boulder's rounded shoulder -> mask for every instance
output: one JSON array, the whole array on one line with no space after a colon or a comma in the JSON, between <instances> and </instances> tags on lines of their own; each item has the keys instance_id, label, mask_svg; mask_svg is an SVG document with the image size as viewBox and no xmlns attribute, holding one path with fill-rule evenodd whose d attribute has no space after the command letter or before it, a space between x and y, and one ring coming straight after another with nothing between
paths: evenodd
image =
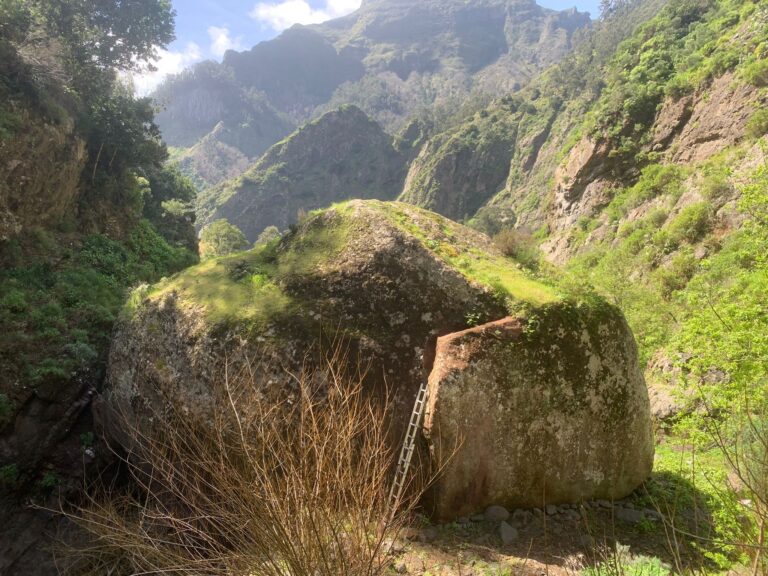
<instances>
[{"instance_id":1,"label":"boulder's rounded shoulder","mask_svg":"<svg viewBox=\"0 0 768 576\"><path fill-rule=\"evenodd\" d=\"M405 204L374 201L350 201L310 215L282 239L240 254L206 261L158 284L136 292L118 324L112 348L107 379L107 396L131 398L156 406L168 401L193 406L204 405L226 363L253 354L270 367L264 380L280 386L285 383L277 368L300 366L327 341L345 340L360 361L373 365L374 378L402 389L404 402L420 385L438 336L465 329L471 324L499 319L522 306L534 307L560 299L556 290L512 260L502 256L487 236L429 212Z\"/></svg>"},{"instance_id":2,"label":"boulder's rounded shoulder","mask_svg":"<svg viewBox=\"0 0 768 576\"><path fill-rule=\"evenodd\" d=\"M463 297L469 291L491 295L502 304L504 299L536 305L558 300L557 291L512 260L502 256L487 236L435 214L406 204L355 200L319 212L310 216L280 242L237 255L205 262L151 288L141 306L154 304L173 293L180 308L202 313L213 323L228 322L236 324L251 320L257 323L269 323L285 312L294 313L293 304L303 305L302 296L305 292L330 291L353 279L369 286L378 282L402 281L425 293L455 288ZM366 301L370 295L361 284L361 293L348 295L351 301ZM359 277L363 271L369 276L365 281Z\"/></svg>"},{"instance_id":3,"label":"boulder's rounded shoulder","mask_svg":"<svg viewBox=\"0 0 768 576\"><path fill-rule=\"evenodd\" d=\"M528 508L598 499L618 499L627 496L649 477L653 466L654 446L647 389L638 362L634 338L620 311L604 304L578 305L565 302L548 305L525 318L511 317L438 339L434 367L429 378L429 398L425 428L432 443L431 453L452 456L435 464L442 472L430 495L434 514L445 521L476 512L495 502L511 508Z\"/></svg>"}]
</instances>

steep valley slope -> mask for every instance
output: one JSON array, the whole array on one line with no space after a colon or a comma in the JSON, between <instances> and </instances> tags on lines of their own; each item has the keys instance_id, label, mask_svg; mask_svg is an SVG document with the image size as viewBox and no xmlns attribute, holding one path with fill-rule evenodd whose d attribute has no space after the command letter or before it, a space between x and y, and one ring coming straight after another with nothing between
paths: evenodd
<instances>
[{"instance_id":1,"label":"steep valley slope","mask_svg":"<svg viewBox=\"0 0 768 576\"><path fill-rule=\"evenodd\" d=\"M474 226L491 233L510 226L535 237L550 260L588 277L626 307L648 356L680 328L676 314L689 314L679 308L689 282L707 269L750 218L743 205L742 194L761 179L759 169L765 163L766 105L766 5L762 2L701 2L672 2L600 61L598 48L612 29L611 19L565 62L552 68L520 93L500 100L466 122L430 140L412 164L401 199L458 218L467 218ZM669 316L656 318L649 310L649 301Z\"/></svg>"},{"instance_id":2,"label":"steep valley slope","mask_svg":"<svg viewBox=\"0 0 768 576\"><path fill-rule=\"evenodd\" d=\"M0 9L0 300L0 574L12 576L60 573L51 553L52 535L67 524L59 517L42 510L81 493L86 475L97 475L113 457L94 432L90 403L102 384L113 325L132 284L155 281L199 261L190 203L196 194L193 186L164 164L169 156L152 121L154 111L148 101L134 99L121 87L107 55L88 53L78 32L106 43L107 33L76 9L67 15L79 20L81 28L71 27L72 36L61 32L63 15L54 20L28 3L4 3ZM162 24L150 32L137 23L138 29L159 42L170 32ZM156 5L157 17L171 27L168 6ZM125 43L125 50L138 50L134 44Z\"/></svg>"},{"instance_id":3,"label":"steep valley slope","mask_svg":"<svg viewBox=\"0 0 768 576\"><path fill-rule=\"evenodd\" d=\"M614 426L599 443L570 429L568 440L594 449L608 469L630 453L629 479L619 493L594 490L587 497L623 498L655 469L643 488L616 507L608 502L539 509L513 511L542 549L520 539L510 548L498 521L470 520L496 497L478 493L454 523L421 529L406 571L447 575L481 571L489 548L554 565L563 574L606 568L595 534L579 533L591 513L604 515L605 539L624 573L645 573L648 554L655 572L767 571L763 546L768 458L757 453L746 470L735 455L767 445L768 383L768 14L767 0L632 0L609 2L599 23L576 11L554 12L527 0L365 0L357 13L321 25L293 27L274 40L185 72L158 89L160 127L172 150L162 144L150 103L125 94L110 63L75 58L86 45L34 10L20 19L48 31L47 39L0 14L0 436L0 574L46 576L59 573L47 548L51 532L67 523L28 504L54 508L113 462L101 435L123 441L109 409L118 406L143 423L142 406L204 406L226 361L259 352L278 369L264 376L290 386L283 367L297 368L337 331L378 371L374 387L397 375L399 411L407 418L418 386L440 360L433 385L444 387L441 411L458 413L503 448L486 462L460 461L440 489L462 500L467 479L490 478L522 444L536 449L527 412L515 404L517 382L547 385L586 381L601 393L556 406L559 431L569 408L578 404L584 429ZM196 180L198 228L222 218L235 223L252 243L268 225L285 233L248 251L198 263L193 188L173 164ZM470 364L483 384L503 375L505 387L478 390L472 377L449 371ZM442 566L428 568L421 553L436 533ZM550 388L523 403L551 409ZM550 463L543 451L525 469L532 474ZM532 507L532 499L508 498L509 507ZM482 557L462 564L468 544ZM482 440L469 456L488 457ZM604 384L628 382L632 404L621 388ZM677 549L667 550L667 534L675 532ZM487 423L509 425L501 435Z\"/></svg>"},{"instance_id":4,"label":"steep valley slope","mask_svg":"<svg viewBox=\"0 0 768 576\"><path fill-rule=\"evenodd\" d=\"M215 137L219 147L234 147L252 161L297 126L343 104L355 104L392 133L400 129L415 113L450 115L473 95L499 96L516 89L568 53L577 34L592 25L588 15L574 10L558 12L540 7L532 0L485 0L469 3L458 0L434 0L415 2L400 0L366 0L358 11L346 17L313 26L294 26L273 40L261 43L246 52L228 51L222 63L205 62L167 81L153 96L163 108L157 119L167 142L174 147L191 148L223 122L227 137ZM186 153L205 163L220 162L200 148ZM194 166L190 166L190 175L195 176Z\"/></svg>"},{"instance_id":5,"label":"steep valley slope","mask_svg":"<svg viewBox=\"0 0 768 576\"><path fill-rule=\"evenodd\" d=\"M303 127L273 147L243 174L201 194L198 203L198 226L202 227L217 219L224 218L239 227L253 243L265 228L276 225L281 231L296 223L300 214L353 198L391 200L399 194L404 181L409 151L406 143L393 138L355 106L347 105L324 115Z\"/></svg>"}]
</instances>

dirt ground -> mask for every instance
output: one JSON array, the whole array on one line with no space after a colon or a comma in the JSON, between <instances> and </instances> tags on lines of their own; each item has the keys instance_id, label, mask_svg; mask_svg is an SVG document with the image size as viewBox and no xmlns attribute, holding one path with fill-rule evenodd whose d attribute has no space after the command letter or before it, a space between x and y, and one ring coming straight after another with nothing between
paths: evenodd
<instances>
[{"instance_id":1,"label":"dirt ground","mask_svg":"<svg viewBox=\"0 0 768 576\"><path fill-rule=\"evenodd\" d=\"M634 507L631 503L610 504L603 502L551 510L549 515L545 510L515 512L506 522L512 527L514 536L503 543L500 532L501 520L490 521L480 515L447 525L433 526L425 522L406 530L392 547L391 574L407 574L425 576L568 576L578 574L584 569L615 557L617 547L627 555L655 557L670 567L677 565L672 549L680 550L680 546L670 546L671 534L668 521L658 512ZM686 565L700 562L689 552L684 552Z\"/></svg>"}]
</instances>

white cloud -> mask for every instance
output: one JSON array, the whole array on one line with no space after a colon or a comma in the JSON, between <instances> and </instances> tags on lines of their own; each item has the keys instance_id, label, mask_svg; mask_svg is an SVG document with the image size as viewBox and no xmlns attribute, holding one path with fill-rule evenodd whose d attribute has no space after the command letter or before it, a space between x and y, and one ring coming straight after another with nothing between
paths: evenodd
<instances>
[{"instance_id":1,"label":"white cloud","mask_svg":"<svg viewBox=\"0 0 768 576\"><path fill-rule=\"evenodd\" d=\"M315 9L305 0L284 0L280 2L259 2L248 15L255 20L276 31L281 31L295 24L313 24L322 22L348 14L359 8L362 0L325 0L324 7Z\"/></svg>"},{"instance_id":2,"label":"white cloud","mask_svg":"<svg viewBox=\"0 0 768 576\"><path fill-rule=\"evenodd\" d=\"M141 96L149 95L163 80L168 75L180 73L186 68L202 60L203 58L203 53L200 47L194 42L190 42L186 46L183 51L171 51L163 50L159 51L159 59L153 64L157 69L156 71L133 75L132 79L137 94Z\"/></svg>"},{"instance_id":3,"label":"white cloud","mask_svg":"<svg viewBox=\"0 0 768 576\"><path fill-rule=\"evenodd\" d=\"M333 18L343 16L352 12L360 8L361 4L361 0L327 0L327 10Z\"/></svg>"},{"instance_id":4,"label":"white cloud","mask_svg":"<svg viewBox=\"0 0 768 576\"><path fill-rule=\"evenodd\" d=\"M213 55L219 58L223 57L227 50L243 50L242 38L238 37L233 39L230 35L229 29L225 27L210 26L207 31L211 41L211 45L210 50Z\"/></svg>"}]
</instances>

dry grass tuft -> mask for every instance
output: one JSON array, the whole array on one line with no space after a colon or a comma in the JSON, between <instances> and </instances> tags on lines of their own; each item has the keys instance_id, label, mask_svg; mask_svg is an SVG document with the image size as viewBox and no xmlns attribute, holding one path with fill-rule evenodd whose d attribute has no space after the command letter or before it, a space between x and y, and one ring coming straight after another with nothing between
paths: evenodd
<instances>
[{"instance_id":1,"label":"dry grass tuft","mask_svg":"<svg viewBox=\"0 0 768 576\"><path fill-rule=\"evenodd\" d=\"M131 478L130 490L99 489L71 518L91 536L87 545L68 550L66 561L70 574L85 575L171 574L209 576L373 576L383 573L389 565L388 546L403 527L421 491L412 488L407 499L392 516L387 501L395 455L390 448L390 403L374 400L362 390L362 375L351 379L343 373L344 358L339 354L322 370L295 375L297 390L292 399L276 399L255 390L255 381L250 370L224 381L220 396L214 399L212 416L200 417L177 413L155 418L151 431L132 430L136 449L124 460Z\"/></svg>"}]
</instances>

